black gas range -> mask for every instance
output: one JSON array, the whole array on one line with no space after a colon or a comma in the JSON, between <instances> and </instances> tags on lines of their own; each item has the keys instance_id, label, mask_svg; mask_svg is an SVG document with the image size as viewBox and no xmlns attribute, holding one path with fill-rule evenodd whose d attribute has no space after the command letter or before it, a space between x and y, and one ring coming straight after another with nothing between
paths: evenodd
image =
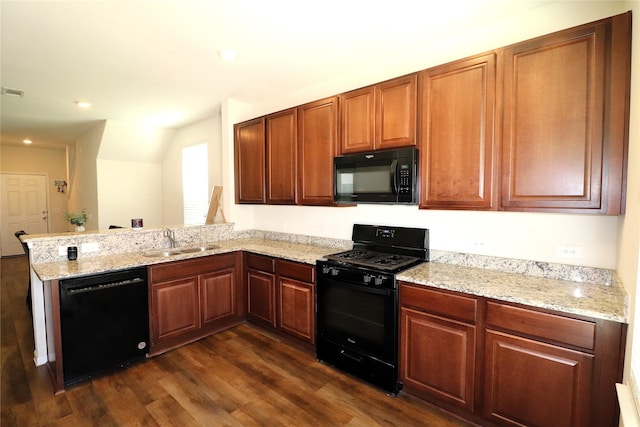
<instances>
[{"instance_id":1,"label":"black gas range","mask_svg":"<svg viewBox=\"0 0 640 427\"><path fill-rule=\"evenodd\" d=\"M429 260L429 233L428 229L355 224L353 228L353 249L327 256L327 260L318 261L316 271L316 323L317 327L316 342L317 358L383 389L394 396L402 386L398 383L398 298L396 274L418 264Z\"/></svg>"}]
</instances>

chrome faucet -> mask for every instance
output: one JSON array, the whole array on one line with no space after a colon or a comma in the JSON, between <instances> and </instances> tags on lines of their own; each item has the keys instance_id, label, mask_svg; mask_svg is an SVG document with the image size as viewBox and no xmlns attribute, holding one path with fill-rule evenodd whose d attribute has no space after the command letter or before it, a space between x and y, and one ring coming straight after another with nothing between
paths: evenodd
<instances>
[{"instance_id":1,"label":"chrome faucet","mask_svg":"<svg viewBox=\"0 0 640 427\"><path fill-rule=\"evenodd\" d=\"M175 232L172 230L168 228L167 227L164 231L163 235L168 238L171 246L171 248L175 248L176 246Z\"/></svg>"}]
</instances>

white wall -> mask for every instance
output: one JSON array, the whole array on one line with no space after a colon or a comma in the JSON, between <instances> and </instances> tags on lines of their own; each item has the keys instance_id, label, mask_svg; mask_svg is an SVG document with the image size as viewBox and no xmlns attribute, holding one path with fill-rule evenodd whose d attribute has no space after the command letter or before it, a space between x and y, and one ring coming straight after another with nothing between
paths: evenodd
<instances>
[{"instance_id":1,"label":"white wall","mask_svg":"<svg viewBox=\"0 0 640 427\"><path fill-rule=\"evenodd\" d=\"M173 129L152 126L141 124L132 124L114 120L107 120L104 131L99 150L98 157L102 159L160 163L164 156L175 133Z\"/></svg>"},{"instance_id":2,"label":"white wall","mask_svg":"<svg viewBox=\"0 0 640 427\"><path fill-rule=\"evenodd\" d=\"M142 218L146 227L160 227L164 224L162 208L162 173L160 163L144 162L132 162L113 160L97 159L97 187L99 196L99 229L107 229L111 224L131 228L131 218Z\"/></svg>"},{"instance_id":3,"label":"white wall","mask_svg":"<svg viewBox=\"0 0 640 427\"><path fill-rule=\"evenodd\" d=\"M98 229L99 217L98 203L97 172L96 160L106 122L102 121L88 131L83 134L76 140L74 166L70 172L69 197L68 210L72 212L78 212L85 208L91 216L85 226L87 230ZM74 227L69 225L68 230L72 231Z\"/></svg>"},{"instance_id":4,"label":"white wall","mask_svg":"<svg viewBox=\"0 0 640 427\"><path fill-rule=\"evenodd\" d=\"M640 83L638 70L640 70L640 32L638 22L640 15L640 1L633 1L628 3L635 19L632 37L632 75L630 111L629 148L628 158L627 201L626 214L621 218L618 236L618 258L616 270L627 290L630 303L629 318L631 319L629 328L625 364L625 383L629 384L636 401L640 401L640 330L636 323L638 305L640 296L638 289L640 282L640 121L636 118L640 117Z\"/></svg>"},{"instance_id":5,"label":"white wall","mask_svg":"<svg viewBox=\"0 0 640 427\"><path fill-rule=\"evenodd\" d=\"M177 130L165 155L162 164L162 174L163 208L165 225L184 223L182 191L182 148L202 143L207 143L208 155L209 160L208 165L208 186L210 194L214 186L223 184L223 169L221 135L221 117L219 113L206 119L191 124Z\"/></svg>"},{"instance_id":6,"label":"white wall","mask_svg":"<svg viewBox=\"0 0 640 427\"><path fill-rule=\"evenodd\" d=\"M230 219L238 229L256 228L350 239L351 225L356 222L390 224L428 227L431 231L431 248L438 249L606 268L616 268L618 217L584 215L495 212L470 212L419 210L415 207L363 205L347 208L261 206L241 205L232 207ZM502 22L475 28L439 44L426 46L420 51L403 52L383 63L367 64L349 74L302 91L248 106L234 101L223 105L223 148L226 162L233 166L233 123L294 106L386 79L405 74L534 37L611 16L629 10L628 2L555 2L523 15L514 15ZM582 247L582 257L578 259L560 257L556 252L559 245ZM225 175L225 197L232 200L233 174L229 173Z\"/></svg>"},{"instance_id":7,"label":"white wall","mask_svg":"<svg viewBox=\"0 0 640 427\"><path fill-rule=\"evenodd\" d=\"M142 218L146 227L159 227L165 224L163 213L163 198L161 161L176 131L147 125L134 125L109 119L105 124L97 155L96 164L97 191L99 196L98 217L98 228L105 229L112 225L130 227L132 218Z\"/></svg>"}]
</instances>

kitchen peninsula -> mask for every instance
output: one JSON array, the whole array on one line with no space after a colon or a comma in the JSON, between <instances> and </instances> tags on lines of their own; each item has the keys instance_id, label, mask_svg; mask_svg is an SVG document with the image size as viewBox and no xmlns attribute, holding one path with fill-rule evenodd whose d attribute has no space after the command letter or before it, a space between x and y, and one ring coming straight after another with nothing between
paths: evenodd
<instances>
[{"instance_id":1,"label":"kitchen peninsula","mask_svg":"<svg viewBox=\"0 0 640 427\"><path fill-rule=\"evenodd\" d=\"M415 361L429 359L429 354L460 350L436 347L422 348L414 333L434 338L423 319L444 319L459 327L461 322L475 332L465 340L471 347L464 347L466 363L484 358L496 363L504 359L503 353L488 353L492 348L503 349L498 338L509 332L509 339L520 339L533 346L553 346L573 354L578 350L588 362L587 370L579 363L578 374L584 376L593 371L597 381L611 383L611 390L592 394L585 401L585 389L575 390L579 405L595 404L604 419L611 416L615 406L614 382L620 380L627 319L627 300L624 288L613 271L600 269L480 256L431 250L431 260L399 274L401 312L401 378L407 391L438 403L453 411L460 408L470 413L481 413L486 406L485 418L492 418L493 402L487 398L482 406L477 396L480 384L486 387L502 379L487 377L481 382L483 369L477 365L451 366L453 382L462 379L463 398L443 396L443 385L430 383L431 377L422 375ZM236 281L246 288L247 266L243 254L252 254L302 265L313 271L316 260L350 247L350 241L254 230L236 231L232 223L202 226L172 227L179 247L196 246L203 241L216 247L196 252L181 252L161 257L143 256L145 251L167 248L162 229L129 230L123 229L95 232L24 236L30 249L36 364L52 362L56 352L47 341L47 329L52 327L45 319L52 283L57 280L143 266L150 268L175 265L204 257L212 260L228 254L237 254L233 259L242 264L233 271L241 272ZM77 261L67 261L65 247L71 245L80 248ZM246 312L246 291L237 297L244 308L234 322L244 321ZM617 350L601 355L603 345L615 345ZM574 336L574 326L580 339L565 343L566 336ZM580 376L582 387L593 383ZM463 311L452 301L463 301ZM420 358L411 357L412 352L420 353ZM609 364L610 368L601 367L603 361ZM460 383L454 383L454 389L460 389ZM548 331L562 331L554 336ZM450 360L459 360L457 353ZM439 388L439 396L432 391Z\"/></svg>"}]
</instances>

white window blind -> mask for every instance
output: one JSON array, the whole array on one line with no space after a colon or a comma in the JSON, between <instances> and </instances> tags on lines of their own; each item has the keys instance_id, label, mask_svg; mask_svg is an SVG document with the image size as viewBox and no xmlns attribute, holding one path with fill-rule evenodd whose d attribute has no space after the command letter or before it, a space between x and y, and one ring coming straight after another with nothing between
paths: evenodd
<instances>
[{"instance_id":1,"label":"white window blind","mask_svg":"<svg viewBox=\"0 0 640 427\"><path fill-rule=\"evenodd\" d=\"M208 165L207 144L204 143L187 147L182 149L183 200L184 206L184 225L197 225L205 223L209 205L208 194Z\"/></svg>"}]
</instances>

